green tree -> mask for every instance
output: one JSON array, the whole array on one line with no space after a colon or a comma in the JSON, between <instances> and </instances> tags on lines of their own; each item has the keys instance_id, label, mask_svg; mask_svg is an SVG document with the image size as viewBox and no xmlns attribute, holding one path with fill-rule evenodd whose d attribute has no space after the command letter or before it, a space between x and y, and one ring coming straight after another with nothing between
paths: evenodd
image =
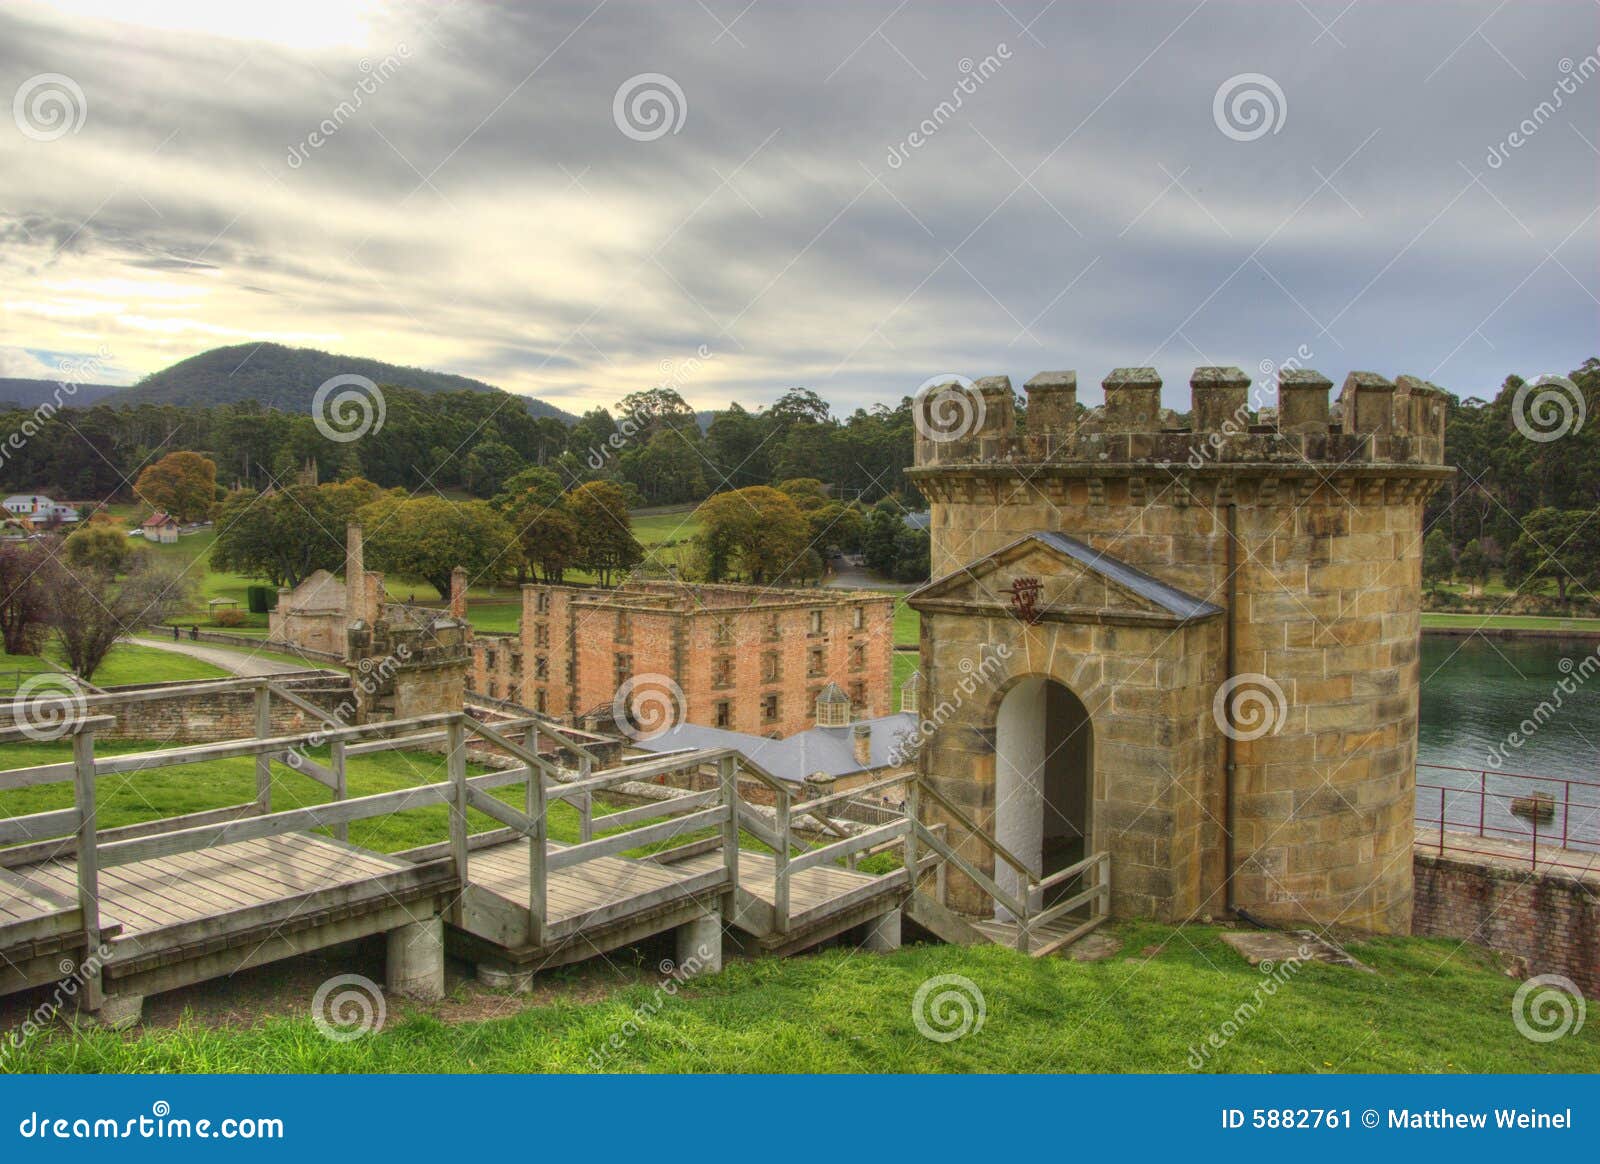
<instances>
[{"instance_id":1,"label":"green tree","mask_svg":"<svg viewBox=\"0 0 1600 1164\"><path fill-rule=\"evenodd\" d=\"M487 498L501 492L506 481L523 468L525 463L521 455L508 445L489 439L479 444L467 455L463 468L463 479L467 489L477 497Z\"/></svg>"},{"instance_id":2,"label":"green tree","mask_svg":"<svg viewBox=\"0 0 1600 1164\"><path fill-rule=\"evenodd\" d=\"M345 559L345 534L348 523L379 497L380 491L372 482L359 478L316 486L296 486L263 495L250 488L230 492L219 507L209 561L215 569L268 580L274 587L294 587L317 569L339 572Z\"/></svg>"},{"instance_id":3,"label":"green tree","mask_svg":"<svg viewBox=\"0 0 1600 1164\"><path fill-rule=\"evenodd\" d=\"M814 510L827 504L828 496L822 481L814 477L802 477L782 481L776 487L782 492L790 496L802 511Z\"/></svg>"},{"instance_id":4,"label":"green tree","mask_svg":"<svg viewBox=\"0 0 1600 1164\"><path fill-rule=\"evenodd\" d=\"M1506 554L1506 579L1517 587L1551 581L1555 583L1559 600L1564 608L1570 609L1571 589L1593 586L1600 572L1600 539L1595 536L1600 526L1600 510L1562 510L1546 507L1534 511L1521 522L1522 532Z\"/></svg>"},{"instance_id":5,"label":"green tree","mask_svg":"<svg viewBox=\"0 0 1600 1164\"><path fill-rule=\"evenodd\" d=\"M721 581L736 569L746 581L757 584L813 577L820 571L820 560L810 546L810 525L791 497L769 486L754 486L715 495L700 506L695 515L702 529L698 539L711 581Z\"/></svg>"},{"instance_id":6,"label":"green tree","mask_svg":"<svg viewBox=\"0 0 1600 1164\"><path fill-rule=\"evenodd\" d=\"M622 488L610 481L594 481L578 486L567 495L567 511L575 527L577 536L577 553L574 566L594 572L602 585L610 585L613 578L631 569L644 559L644 550L633 536L626 495Z\"/></svg>"},{"instance_id":7,"label":"green tree","mask_svg":"<svg viewBox=\"0 0 1600 1164\"><path fill-rule=\"evenodd\" d=\"M75 530L63 543L62 556L67 565L75 569L96 569L113 576L125 573L132 558L139 551L121 529L102 524L90 524Z\"/></svg>"},{"instance_id":8,"label":"green tree","mask_svg":"<svg viewBox=\"0 0 1600 1164\"><path fill-rule=\"evenodd\" d=\"M427 496L400 500L390 497L381 498L359 512L365 528L366 560L371 567L404 578L421 581L433 586L441 598L449 598L452 572L456 566L465 567L471 580L508 578L516 575L522 556L521 542L505 518L484 501L455 502Z\"/></svg>"},{"instance_id":9,"label":"green tree","mask_svg":"<svg viewBox=\"0 0 1600 1164\"><path fill-rule=\"evenodd\" d=\"M1488 557L1479 539L1473 537L1462 550L1457 561L1457 569L1472 585L1475 592L1481 593L1482 587L1488 575L1489 563Z\"/></svg>"},{"instance_id":10,"label":"green tree","mask_svg":"<svg viewBox=\"0 0 1600 1164\"><path fill-rule=\"evenodd\" d=\"M1447 534L1443 529L1434 528L1423 541L1422 575L1435 593L1439 583L1451 577L1454 567L1454 559Z\"/></svg>"}]
</instances>

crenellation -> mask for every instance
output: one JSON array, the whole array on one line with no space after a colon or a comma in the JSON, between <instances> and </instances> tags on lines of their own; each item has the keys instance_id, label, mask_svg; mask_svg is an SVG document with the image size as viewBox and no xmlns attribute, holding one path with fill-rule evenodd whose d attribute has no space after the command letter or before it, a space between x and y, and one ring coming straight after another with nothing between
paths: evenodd
<instances>
[{"instance_id":1,"label":"crenellation","mask_svg":"<svg viewBox=\"0 0 1600 1164\"><path fill-rule=\"evenodd\" d=\"M1107 433L1153 433L1159 431L1161 378L1153 367L1126 367L1116 369L1102 381L1105 397L1104 425Z\"/></svg>"},{"instance_id":2,"label":"crenellation","mask_svg":"<svg viewBox=\"0 0 1600 1164\"><path fill-rule=\"evenodd\" d=\"M1248 430L1251 424L1248 396L1250 380L1238 367L1197 367L1191 377L1192 430L1199 433L1222 432L1232 430Z\"/></svg>"},{"instance_id":3,"label":"crenellation","mask_svg":"<svg viewBox=\"0 0 1600 1164\"><path fill-rule=\"evenodd\" d=\"M1046 433L1069 438L1077 429L1077 377L1075 371L1039 372L1026 382L1028 433L1035 438Z\"/></svg>"},{"instance_id":4,"label":"crenellation","mask_svg":"<svg viewBox=\"0 0 1600 1164\"><path fill-rule=\"evenodd\" d=\"M1106 403L1081 411L1075 371L1041 372L1028 381L1029 411L1025 432L1018 432L1008 377L984 377L972 385L983 406L967 405L973 422L961 431L916 440L914 472L935 467L1038 465L1053 473L1083 474L1091 466L1104 466L1114 477L1122 466L1187 464L1193 470L1272 464L1296 466L1312 478L1327 478L1329 464L1345 474L1403 466L1443 467L1446 394L1436 386L1408 374L1392 382L1373 372L1351 372L1337 401L1330 400L1332 381L1314 369L1284 369L1278 374L1278 405L1252 410L1250 380L1238 367L1195 368L1191 381L1192 410L1187 421L1160 403L1161 378L1150 368L1118 368L1105 378ZM1429 473L1408 478L1417 487L1431 488ZM932 404L934 411L954 412L949 405Z\"/></svg>"}]
</instances>

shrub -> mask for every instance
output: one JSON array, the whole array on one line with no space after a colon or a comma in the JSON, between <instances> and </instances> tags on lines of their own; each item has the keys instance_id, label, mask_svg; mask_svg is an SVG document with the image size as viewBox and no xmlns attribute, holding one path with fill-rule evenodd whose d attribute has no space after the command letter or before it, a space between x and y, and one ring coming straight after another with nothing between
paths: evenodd
<instances>
[{"instance_id":1,"label":"shrub","mask_svg":"<svg viewBox=\"0 0 1600 1164\"><path fill-rule=\"evenodd\" d=\"M221 609L216 612L212 620L214 625L226 628L234 628L246 625L248 618L245 612L235 609Z\"/></svg>"}]
</instances>

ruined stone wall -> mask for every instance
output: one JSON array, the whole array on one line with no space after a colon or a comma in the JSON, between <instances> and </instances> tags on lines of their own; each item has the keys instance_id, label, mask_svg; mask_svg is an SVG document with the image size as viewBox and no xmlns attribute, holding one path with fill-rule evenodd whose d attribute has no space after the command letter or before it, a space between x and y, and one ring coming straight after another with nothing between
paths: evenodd
<instances>
[{"instance_id":1,"label":"ruined stone wall","mask_svg":"<svg viewBox=\"0 0 1600 1164\"><path fill-rule=\"evenodd\" d=\"M116 700L119 689L111 688L106 701L97 700L92 713L115 716L116 726L96 731L97 738L182 743L214 742L255 736L255 694L250 690L175 694L170 698ZM353 698L350 685L343 677L331 676L273 679L330 714ZM314 730L321 725L311 717L283 700L274 699L271 706L273 733L289 734ZM120 690L158 691L162 686L193 687L187 683L164 685L144 685Z\"/></svg>"},{"instance_id":2,"label":"ruined stone wall","mask_svg":"<svg viewBox=\"0 0 1600 1164\"><path fill-rule=\"evenodd\" d=\"M1591 999L1600 998L1600 874L1546 869L1534 874L1525 863L1447 852L1443 856L1419 845L1415 853L1415 903L1413 933L1469 940L1526 960L1526 975L1559 974L1571 979Z\"/></svg>"},{"instance_id":3,"label":"ruined stone wall","mask_svg":"<svg viewBox=\"0 0 1600 1164\"><path fill-rule=\"evenodd\" d=\"M979 381L971 390L973 427L950 438L921 430L913 478L930 501L934 576L948 575L1034 531L1061 531L1206 601L1232 608L1239 690L1262 691L1271 730L1235 744L1237 903L1267 920L1331 922L1377 931L1406 932L1410 927L1412 822L1417 714L1422 511L1426 497L1452 471L1442 466L1444 393L1414 378L1352 373L1336 406L1329 406L1330 382L1311 370L1282 373L1276 410L1260 410L1238 369L1201 368L1191 381L1190 423L1160 409L1160 380L1151 369L1119 369L1104 381L1105 406L1079 410L1074 373L1046 373L1030 381L1027 429L1018 430L1005 377ZM1098 778L1137 786L1159 775L1118 737L1120 726L1102 710L1095 715L1096 745L1111 744ZM1184 845L1152 855L1154 869L1171 860L1173 886L1187 886L1193 870L1219 868L1220 832L1202 827L1197 858ZM1221 781L1222 744L1202 743L1194 753L1209 788ZM1196 713L1185 708L1151 706L1146 731L1180 730L1172 717ZM925 708L937 702L942 675L924 640ZM1093 661L1109 658L1105 643L1084 639L1068 649ZM960 761L951 756L928 771L959 783ZM1220 642L1207 668L1212 692L1223 680ZM1220 913L1222 895L1207 887L1200 898ZM1133 910L1135 889L1130 886L1120 902ZM1170 895L1174 905L1192 895L1183 887Z\"/></svg>"}]
</instances>

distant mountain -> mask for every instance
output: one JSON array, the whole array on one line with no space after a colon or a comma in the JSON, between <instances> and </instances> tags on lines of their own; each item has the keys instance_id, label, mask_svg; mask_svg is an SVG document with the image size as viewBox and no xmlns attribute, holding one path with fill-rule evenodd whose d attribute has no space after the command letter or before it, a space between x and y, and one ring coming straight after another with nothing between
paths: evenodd
<instances>
[{"instance_id":1,"label":"distant mountain","mask_svg":"<svg viewBox=\"0 0 1600 1164\"><path fill-rule=\"evenodd\" d=\"M237 345L212 349L174 364L117 393L109 402L119 406L166 404L182 406L215 405L251 400L286 411L309 412L316 389L331 377L360 374L379 384L393 384L428 392L476 391L502 392L495 386L468 377L313 350L268 343ZM569 425L577 419L569 413L533 397L520 397L533 417L551 416ZM0 387L0 400L7 395Z\"/></svg>"},{"instance_id":2,"label":"distant mountain","mask_svg":"<svg viewBox=\"0 0 1600 1164\"><path fill-rule=\"evenodd\" d=\"M117 386L79 384L71 394L60 388L61 381L48 379L0 378L0 410L7 405L15 405L30 410L45 402L56 403L58 396L63 407L86 407L112 394L127 390Z\"/></svg>"}]
</instances>

